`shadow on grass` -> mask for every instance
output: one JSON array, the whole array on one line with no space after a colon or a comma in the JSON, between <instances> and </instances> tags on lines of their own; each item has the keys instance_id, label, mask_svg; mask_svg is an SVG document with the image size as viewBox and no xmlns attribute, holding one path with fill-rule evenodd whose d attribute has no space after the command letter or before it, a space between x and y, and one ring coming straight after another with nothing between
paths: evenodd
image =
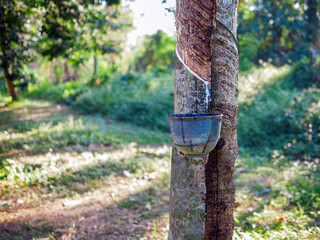
<instances>
[{"instance_id":1,"label":"shadow on grass","mask_svg":"<svg viewBox=\"0 0 320 240\"><path fill-rule=\"evenodd\" d=\"M50 173L50 165L43 168L41 167L51 162L31 164L24 164L22 175L25 173L24 182L28 179L33 180L29 184L25 183L25 186L29 186L32 188L45 188L47 192L54 192L59 194L57 195L68 196L72 196L79 193L83 193L90 190L86 185L88 183L94 180L103 179L111 175L116 176L123 176L123 172L126 171L134 173L135 172L142 167L142 163L138 161L138 156L131 156L126 158L126 161L115 161L108 159L102 162L96 163L95 164L93 159L91 165L80 167L76 164L72 166L79 169L77 170L63 167L60 172L57 172L49 177L45 176ZM96 152L88 151L84 153L94 156ZM52 186L59 186L58 191ZM35 179L35 175L39 175L39 178ZM16 165L11 167L16 168Z\"/></svg>"},{"instance_id":2,"label":"shadow on grass","mask_svg":"<svg viewBox=\"0 0 320 240\"><path fill-rule=\"evenodd\" d=\"M169 202L168 204L169 191L165 188L161 188L162 182L157 182L152 186L113 204L105 204L98 200L86 204L82 204L64 211L55 212L54 216L49 214L45 215L29 217L22 220L7 221L0 225L0 239L7 240L22 240L48 237L66 239L111 239L138 239L143 236L148 232L152 234L154 230L153 224L154 220L169 212Z\"/></svg>"},{"instance_id":3,"label":"shadow on grass","mask_svg":"<svg viewBox=\"0 0 320 240\"><path fill-rule=\"evenodd\" d=\"M66 106L60 105L53 105L55 106L37 107L29 107L13 108L15 109L9 108L0 108L0 125L11 124L23 121L25 121L30 120L28 121L41 120L50 117L60 115L64 115L71 112L70 108Z\"/></svg>"},{"instance_id":4,"label":"shadow on grass","mask_svg":"<svg viewBox=\"0 0 320 240\"><path fill-rule=\"evenodd\" d=\"M85 152L96 153L107 152L120 149L120 147L113 146L109 143L105 142L106 143L95 143L76 145L72 144L61 144L62 148L56 147L54 149L50 149L50 153L56 154L59 153L74 153L81 154ZM38 150L28 150L21 148L15 148L13 152L12 151L1 153L0 154L0 166L1 168L1 163L3 160L10 159L14 159L20 157L33 157L44 154L49 153L49 148L45 148L40 151Z\"/></svg>"},{"instance_id":5,"label":"shadow on grass","mask_svg":"<svg viewBox=\"0 0 320 240\"><path fill-rule=\"evenodd\" d=\"M92 125L88 126L82 123L81 119L75 119L66 117L50 120L43 120L35 122L30 121L4 125L0 126L0 131L3 130L1 138L0 153L0 160L22 156L32 156L38 153L43 153L52 152L60 152L71 151L80 152L84 150L82 148L87 149L89 145L96 144L101 145L97 150L106 150L105 147L109 147L113 143L121 142L114 135L102 134L98 127ZM43 129L39 129L42 125Z\"/></svg>"}]
</instances>

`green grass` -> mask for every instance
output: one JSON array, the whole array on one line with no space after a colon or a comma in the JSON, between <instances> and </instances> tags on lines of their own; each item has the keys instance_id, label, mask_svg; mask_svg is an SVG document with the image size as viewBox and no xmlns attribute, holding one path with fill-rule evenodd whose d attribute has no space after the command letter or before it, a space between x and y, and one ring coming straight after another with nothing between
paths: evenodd
<instances>
[{"instance_id":1,"label":"green grass","mask_svg":"<svg viewBox=\"0 0 320 240\"><path fill-rule=\"evenodd\" d=\"M43 107L50 106L51 104L51 102L46 100L33 99L27 98L23 95L21 95L17 101L12 102L11 97L6 94L8 93L2 94L4 93L0 93L0 108L8 107L15 108L20 108L28 106L29 107ZM2 116L0 117L5 117L3 116Z\"/></svg>"},{"instance_id":2,"label":"green grass","mask_svg":"<svg viewBox=\"0 0 320 240\"><path fill-rule=\"evenodd\" d=\"M239 78L240 95L239 100L239 135L240 157L236 163L239 172L236 178L237 190L236 224L235 239L320 239L320 170L319 166L320 156L320 130L319 99L320 91L317 85L313 83L303 83L304 87L300 86L303 79L299 74L299 66L291 69L287 67L278 69L271 66L252 70L250 74Z\"/></svg>"},{"instance_id":3,"label":"green grass","mask_svg":"<svg viewBox=\"0 0 320 240\"><path fill-rule=\"evenodd\" d=\"M133 126L125 123L120 123L106 124L107 120L99 117L86 116L76 117L69 115L69 117L56 117L46 120L38 122L29 121L12 124L9 126L0 127L4 131L0 133L0 138L3 143L0 149L3 151L8 151L13 148L18 149L33 150L42 152L46 152L49 150L54 151L64 146L75 145L87 146L95 143L105 145L116 145L127 144L131 142L135 142L139 144L156 144L167 143L170 138L169 134L163 133L158 131L146 130L140 127Z\"/></svg>"},{"instance_id":4,"label":"green grass","mask_svg":"<svg viewBox=\"0 0 320 240\"><path fill-rule=\"evenodd\" d=\"M103 152L106 148L111 147L111 149L123 148L127 146L141 146L149 144L154 145L168 144L170 140L170 134L149 130L123 123L117 123L107 124L107 120L99 117L85 116L74 116L70 115L62 117L54 117L50 119L34 122L29 121L7 125L0 127L0 140L2 143L0 147L0 152L7 153L0 157L2 166L0 173L0 179L8 179L20 181L27 185L33 184L37 182L43 183L55 178L52 174L60 175L59 172L55 173L55 162L50 162L43 164L24 165L16 160L6 158L11 152L20 151L25 155L45 153L74 152L82 153L87 150L91 152L94 148L94 155ZM123 170L128 168L132 171L136 171L141 167L139 162L131 161L126 167L125 161L115 165L100 166L102 169L107 168L111 170ZM107 172L94 172L95 170L87 169L83 178L98 178L109 173ZM42 175L45 170L50 176ZM76 174L80 179L82 173ZM95 168L99 169L99 165Z\"/></svg>"},{"instance_id":5,"label":"green grass","mask_svg":"<svg viewBox=\"0 0 320 240\"><path fill-rule=\"evenodd\" d=\"M29 239L35 240L36 239L42 238L55 239L54 236L58 237L60 235L55 234L54 231L57 227L49 222L44 222L40 224L41 225L35 227L31 225L27 222L23 222L23 231L25 231L29 233L28 235ZM15 240L24 240L22 239L26 236L19 236L19 233L16 234L18 235L13 236L12 233L3 233L3 237L8 239Z\"/></svg>"},{"instance_id":6,"label":"green grass","mask_svg":"<svg viewBox=\"0 0 320 240\"><path fill-rule=\"evenodd\" d=\"M295 69L284 68L278 69L274 67L268 66L265 68L255 70L252 75L240 77L239 118L239 131L240 152L242 156L251 154L257 157L268 159L272 154L275 149L294 159L299 158L309 160L320 157L320 136L319 138L320 127L319 98L320 90L315 84L311 85L306 88L297 88L292 79L294 75Z\"/></svg>"},{"instance_id":7,"label":"green grass","mask_svg":"<svg viewBox=\"0 0 320 240\"><path fill-rule=\"evenodd\" d=\"M237 235L236 239L319 239L320 235L320 227L319 223L320 213L320 198L319 194L320 188L320 170L317 159L314 163L306 162L291 162L283 156L274 156L269 164L265 164L255 167L250 167L244 172L238 175L236 180L237 186L237 207L235 216L236 220L236 231Z\"/></svg>"},{"instance_id":8,"label":"green grass","mask_svg":"<svg viewBox=\"0 0 320 240\"><path fill-rule=\"evenodd\" d=\"M137 96L131 96L133 100L127 101L136 88L128 83L121 83L119 89L115 89L117 84L111 83L74 98L75 104L87 113L97 113L101 105L98 100L100 95L110 104L101 110L103 115L86 116L70 114L65 116L51 116L40 120L19 122L0 126L0 178L10 183L1 190L0 195L3 201L1 205L3 209L10 209L12 199L20 198L27 202L32 195L36 199L69 198L76 199L110 181L123 177L153 183L138 193L119 200L116 204L108 207L108 211L141 212L136 219L140 221L151 221L150 235L166 232L155 225L163 218L164 206L168 204L170 148L170 134L163 128L161 132L158 127L150 127L154 117L160 118L155 126L162 126L166 121L164 116L169 110L169 105L158 108L159 102L150 98L165 88L164 95L160 95L166 103L170 101L169 84L161 77L154 82L150 80L150 76L145 76L146 80L138 80L137 86L144 86ZM320 115L319 86L314 83L300 85L299 79L292 80L293 76L299 78L299 68L284 67L279 69L270 66L252 70L247 75L239 77L239 137L240 155L236 163L236 179L237 189L235 219L235 239L320 239ZM19 102L9 106L13 113L23 106L47 106L44 102L33 101ZM114 223L123 228L130 227L130 223L123 218L114 217ZM119 94L113 89L122 92L126 91L120 100L116 98ZM138 114L145 107L151 109L144 115ZM12 114L0 117L14 119L18 115ZM147 128L143 127L142 115L146 117ZM128 114L132 104L136 105L132 114ZM110 112L119 117L110 117ZM51 231L41 232L42 236ZM137 114L136 119L130 117ZM143 92L140 100L138 95ZM118 186L122 184L112 182Z\"/></svg>"},{"instance_id":9,"label":"green grass","mask_svg":"<svg viewBox=\"0 0 320 240\"><path fill-rule=\"evenodd\" d=\"M16 209L16 202L20 200L20 207L25 206L32 209L60 199L67 204L79 201L81 202L93 194L103 195L103 199L111 198L111 205L106 205L104 217L111 213L116 214L111 223L121 231L122 228L130 228L131 222L122 216L118 218L119 214L127 214L128 211L135 215L139 222L151 222L155 219L162 219L159 224L167 224L169 176L170 149L169 145L171 140L169 133L142 128L126 123L119 123L97 116L70 115L55 117L53 116L35 121L27 121L4 125L0 126L0 138L2 154L0 152L0 183L4 186L0 191L0 210L5 211L10 211L12 207ZM70 222L63 222L60 217L59 222L48 220L42 224L28 215L26 222L16 223L15 230L3 231L0 235L0 239L32 239L49 237L55 240L62 236L61 232L74 231ZM12 224L10 219L0 219L1 222ZM144 232L136 231L137 236L144 236ZM127 196L131 189L136 189L134 194ZM87 233L81 232L80 236L86 236ZM104 221L110 221L108 216ZM98 224L105 224L99 220ZM161 234L165 234L165 231L161 230ZM112 192L117 192L114 196Z\"/></svg>"}]
</instances>

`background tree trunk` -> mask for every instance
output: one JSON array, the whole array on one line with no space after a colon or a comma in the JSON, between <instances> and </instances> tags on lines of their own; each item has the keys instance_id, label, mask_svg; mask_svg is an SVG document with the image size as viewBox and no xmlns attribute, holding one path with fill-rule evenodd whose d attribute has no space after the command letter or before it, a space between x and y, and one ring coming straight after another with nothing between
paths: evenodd
<instances>
[{"instance_id":1,"label":"background tree trunk","mask_svg":"<svg viewBox=\"0 0 320 240\"><path fill-rule=\"evenodd\" d=\"M176 61L175 70L174 95L174 113L199 113L210 112L223 114L221 137L216 148L208 157L200 158L193 158L185 157L173 147L171 177L170 206L170 224L169 239L206 239L211 240L232 239L234 226L233 214L235 194L234 171L234 163L238 154L237 133L237 101L238 91L237 84L238 62L238 53L236 37L236 30L237 0L212 1L194 0L177 0L177 11L176 16L178 40L184 43L176 47L180 55L184 48L195 48L195 51L187 52L186 56L189 60L191 66L182 64L179 60ZM189 72L188 67L195 73L202 71L196 68L202 64L196 64L192 66L192 62L198 61L206 63L207 59L210 59L209 80L211 84L211 101L208 109L205 103L205 85L199 79ZM209 35L210 42L202 41L202 39L208 40ZM203 59L196 59L200 56L204 55ZM204 73L203 78L207 77ZM201 52L207 52L202 55ZM184 63L188 62L183 59Z\"/></svg>"},{"instance_id":2,"label":"background tree trunk","mask_svg":"<svg viewBox=\"0 0 320 240\"><path fill-rule=\"evenodd\" d=\"M6 49L2 49L2 56L1 63L1 67L3 71L6 82L8 87L9 93L12 99L12 101L14 101L18 100L18 93L16 87L15 87L13 82L14 78L12 73L8 59L8 52ZM1 36L1 37L5 38L2 36Z\"/></svg>"},{"instance_id":3,"label":"background tree trunk","mask_svg":"<svg viewBox=\"0 0 320 240\"><path fill-rule=\"evenodd\" d=\"M307 6L307 10L305 12L305 16L307 24L306 29L307 34L306 35L306 40L309 44L309 60L311 67L316 63L317 56L319 49L319 35L320 31L319 28L320 22L319 24L318 10L319 6L318 5L317 0L307 0L306 2ZM311 77L314 78L314 76Z\"/></svg>"},{"instance_id":4,"label":"background tree trunk","mask_svg":"<svg viewBox=\"0 0 320 240\"><path fill-rule=\"evenodd\" d=\"M68 59L65 59L64 64L64 74L62 82L65 82L70 81L71 77L70 71L69 70Z\"/></svg>"},{"instance_id":5,"label":"background tree trunk","mask_svg":"<svg viewBox=\"0 0 320 240\"><path fill-rule=\"evenodd\" d=\"M5 67L4 66L3 70L6 81L8 87L9 93L12 99L12 101L14 101L18 100L18 95L16 87L14 86L13 79L12 75L9 68Z\"/></svg>"},{"instance_id":6,"label":"background tree trunk","mask_svg":"<svg viewBox=\"0 0 320 240\"><path fill-rule=\"evenodd\" d=\"M94 63L93 74L93 78L96 79L97 78L98 70L98 61L97 56L94 56Z\"/></svg>"},{"instance_id":7,"label":"background tree trunk","mask_svg":"<svg viewBox=\"0 0 320 240\"><path fill-rule=\"evenodd\" d=\"M58 75L58 65L59 63L57 59L56 58L53 62L53 82L56 86L57 85L60 83L60 79Z\"/></svg>"}]
</instances>

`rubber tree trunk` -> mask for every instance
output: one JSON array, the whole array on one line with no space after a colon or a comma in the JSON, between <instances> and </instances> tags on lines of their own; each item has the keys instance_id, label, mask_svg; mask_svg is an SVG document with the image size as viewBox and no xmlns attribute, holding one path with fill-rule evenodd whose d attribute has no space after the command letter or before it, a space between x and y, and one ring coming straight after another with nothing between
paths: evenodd
<instances>
[{"instance_id":1,"label":"rubber tree trunk","mask_svg":"<svg viewBox=\"0 0 320 240\"><path fill-rule=\"evenodd\" d=\"M177 37L174 91L174 113L202 113L207 112L223 114L221 137L215 149L210 153L209 157L191 158L184 156L173 147L171 174L170 207L170 222L169 239L201 239L216 240L233 239L234 221L233 217L235 194L234 169L234 163L238 154L237 133L237 115L238 111L237 102L238 90L237 85L238 63L238 53L236 35L237 0L177 0L176 22L177 28ZM209 83L211 95L210 102L206 104L205 83Z\"/></svg>"},{"instance_id":2,"label":"rubber tree trunk","mask_svg":"<svg viewBox=\"0 0 320 240\"><path fill-rule=\"evenodd\" d=\"M69 69L68 61L69 60L65 59L64 66L64 71L63 82L66 82L70 80L71 76Z\"/></svg>"},{"instance_id":3,"label":"rubber tree trunk","mask_svg":"<svg viewBox=\"0 0 320 240\"><path fill-rule=\"evenodd\" d=\"M98 70L98 61L97 56L94 56L94 63L93 74L93 78L96 79L97 78Z\"/></svg>"},{"instance_id":4,"label":"rubber tree trunk","mask_svg":"<svg viewBox=\"0 0 320 240\"><path fill-rule=\"evenodd\" d=\"M8 87L9 93L12 99L12 101L14 101L18 100L18 95L16 87L14 86L12 74L10 73L10 69L8 68L3 68L3 70L6 82Z\"/></svg>"}]
</instances>

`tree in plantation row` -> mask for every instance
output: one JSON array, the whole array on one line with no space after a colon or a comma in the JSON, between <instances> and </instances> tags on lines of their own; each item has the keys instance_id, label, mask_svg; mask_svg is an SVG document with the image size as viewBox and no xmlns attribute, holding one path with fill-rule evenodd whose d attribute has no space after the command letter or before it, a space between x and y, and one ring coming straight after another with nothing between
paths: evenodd
<instances>
[{"instance_id":1,"label":"tree in plantation row","mask_svg":"<svg viewBox=\"0 0 320 240\"><path fill-rule=\"evenodd\" d=\"M111 53L116 53L120 51L121 45L119 34L120 31L122 36L131 26L131 17L126 17L122 10L118 4L109 4L91 5L87 8L79 7L78 15L71 18L63 15L55 16L52 21L48 18L44 18L43 31L43 37L40 41L39 47L42 55L48 56L49 60L52 60L59 57L70 60L68 61L78 66L91 55L96 56ZM60 10L56 9L53 9L51 15L54 15ZM58 26L57 25L57 17L60 18ZM59 52L55 50L59 48ZM74 24L75 18L77 20ZM62 29L57 29L58 27Z\"/></svg>"},{"instance_id":2,"label":"tree in plantation row","mask_svg":"<svg viewBox=\"0 0 320 240\"><path fill-rule=\"evenodd\" d=\"M96 8L95 12L91 11L90 23L85 26L86 29L84 34L86 41L79 45L82 45L81 50L83 51L81 55L85 56L89 52L91 57L93 54L94 60L94 64L93 79L96 79L98 72L98 56L106 56L108 62L110 62L112 72L116 70L119 66L116 66L116 56L120 56L120 54L123 50L125 42L124 40L127 34L132 27L132 18L130 13L130 9L124 8L117 5L106 5L104 6L100 6L100 8ZM95 17L99 15L99 18Z\"/></svg>"},{"instance_id":3,"label":"tree in plantation row","mask_svg":"<svg viewBox=\"0 0 320 240\"><path fill-rule=\"evenodd\" d=\"M170 207L170 221L169 240L187 239L232 240L234 225L233 215L235 195L234 163L238 154L237 133L237 117L238 109L237 102L238 90L237 86L238 60L238 53L236 33L238 0L177 0L176 16L177 36L174 90L174 114L193 113L216 113L223 114L221 133L221 137L215 149L206 157L187 157L173 147L171 174ZM208 103L206 94L208 86L211 97Z\"/></svg>"},{"instance_id":4,"label":"tree in plantation row","mask_svg":"<svg viewBox=\"0 0 320 240\"><path fill-rule=\"evenodd\" d=\"M91 46L88 43L87 39L83 39L83 35L87 30L83 26L102 19L106 19L106 15L99 13L96 9L100 6L107 6L115 4L119 4L120 0L114 0L100 1L88 0L74 1L70 0L58 1L34 0L19 1L5 0L0 2L0 33L1 37L0 44L0 56L1 66L12 100L16 100L18 96L14 84L14 80L17 80L21 73L23 65L31 61L37 50L43 55L53 59L62 56L67 58L80 49L85 50ZM80 53L75 58L79 58ZM113 44L107 43L111 46Z\"/></svg>"},{"instance_id":5,"label":"tree in plantation row","mask_svg":"<svg viewBox=\"0 0 320 240\"><path fill-rule=\"evenodd\" d=\"M12 100L16 100L18 97L16 89L13 82L21 73L23 63L30 61L30 51L32 43L32 38L34 34L32 26L28 22L35 13L32 7L22 1L1 1L0 6L0 50L1 68L11 96Z\"/></svg>"}]
</instances>

